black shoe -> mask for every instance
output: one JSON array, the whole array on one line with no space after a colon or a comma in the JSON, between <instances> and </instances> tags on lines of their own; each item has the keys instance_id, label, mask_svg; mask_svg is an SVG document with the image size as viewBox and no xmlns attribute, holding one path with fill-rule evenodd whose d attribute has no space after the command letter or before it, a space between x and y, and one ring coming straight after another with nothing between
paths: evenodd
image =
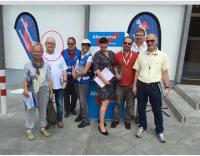
<instances>
[{"instance_id":1,"label":"black shoe","mask_svg":"<svg viewBox=\"0 0 200 156\"><path fill-rule=\"evenodd\" d=\"M138 124L139 122L139 118L137 117L135 117L135 123Z\"/></svg>"},{"instance_id":2,"label":"black shoe","mask_svg":"<svg viewBox=\"0 0 200 156\"><path fill-rule=\"evenodd\" d=\"M77 115L79 116L75 119L75 122L79 122L83 120L82 119L81 115Z\"/></svg>"},{"instance_id":3,"label":"black shoe","mask_svg":"<svg viewBox=\"0 0 200 156\"><path fill-rule=\"evenodd\" d=\"M99 132L102 134L107 136L108 135L110 134L106 131L104 132L101 131L99 124L98 126Z\"/></svg>"},{"instance_id":4,"label":"black shoe","mask_svg":"<svg viewBox=\"0 0 200 156\"><path fill-rule=\"evenodd\" d=\"M91 124L88 122L82 121L78 126L78 128L83 128Z\"/></svg>"},{"instance_id":5,"label":"black shoe","mask_svg":"<svg viewBox=\"0 0 200 156\"><path fill-rule=\"evenodd\" d=\"M119 123L120 122L113 121L111 124L111 128L116 128L116 127Z\"/></svg>"},{"instance_id":6,"label":"black shoe","mask_svg":"<svg viewBox=\"0 0 200 156\"><path fill-rule=\"evenodd\" d=\"M74 109L73 111L72 109L71 114L76 115L77 115L76 111Z\"/></svg>"},{"instance_id":7,"label":"black shoe","mask_svg":"<svg viewBox=\"0 0 200 156\"><path fill-rule=\"evenodd\" d=\"M71 112L65 112L65 113L64 117L67 118L69 117L70 113Z\"/></svg>"},{"instance_id":8,"label":"black shoe","mask_svg":"<svg viewBox=\"0 0 200 156\"><path fill-rule=\"evenodd\" d=\"M131 124L127 122L124 122L126 130L127 129L131 129Z\"/></svg>"},{"instance_id":9,"label":"black shoe","mask_svg":"<svg viewBox=\"0 0 200 156\"><path fill-rule=\"evenodd\" d=\"M106 122L104 122L104 126L107 126ZM100 123L100 120L98 118L98 123Z\"/></svg>"}]
</instances>

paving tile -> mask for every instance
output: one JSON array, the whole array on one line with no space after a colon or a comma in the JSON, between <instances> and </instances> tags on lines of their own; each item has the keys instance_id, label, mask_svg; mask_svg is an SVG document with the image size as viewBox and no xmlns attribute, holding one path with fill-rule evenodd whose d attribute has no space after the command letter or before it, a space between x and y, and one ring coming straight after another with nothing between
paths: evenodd
<instances>
[{"instance_id":1,"label":"paving tile","mask_svg":"<svg viewBox=\"0 0 200 156\"><path fill-rule=\"evenodd\" d=\"M0 150L0 155L28 155L28 152L25 152L13 150Z\"/></svg>"},{"instance_id":2,"label":"paving tile","mask_svg":"<svg viewBox=\"0 0 200 156\"><path fill-rule=\"evenodd\" d=\"M145 140L145 142L141 143L134 147L135 150L139 151L139 154L141 151L141 154L151 154L156 155L161 153L165 150L161 145L161 143L152 142L151 140Z\"/></svg>"},{"instance_id":3,"label":"paving tile","mask_svg":"<svg viewBox=\"0 0 200 156\"><path fill-rule=\"evenodd\" d=\"M114 139L107 143L106 144L108 147L109 148L113 151L116 153L114 154L122 154L126 151L131 147L131 146L132 145L127 142L121 139L115 138L117 139Z\"/></svg>"},{"instance_id":4,"label":"paving tile","mask_svg":"<svg viewBox=\"0 0 200 156\"><path fill-rule=\"evenodd\" d=\"M7 143L7 149L12 150L18 151L25 152L29 151L35 143L34 141L29 141L24 138L10 138L10 139Z\"/></svg>"},{"instance_id":5,"label":"paving tile","mask_svg":"<svg viewBox=\"0 0 200 156\"><path fill-rule=\"evenodd\" d=\"M186 137L180 140L181 143L190 147L193 148L199 149L199 153L200 151L200 139L196 137L191 136L187 136L189 137Z\"/></svg>"},{"instance_id":6,"label":"paving tile","mask_svg":"<svg viewBox=\"0 0 200 156\"><path fill-rule=\"evenodd\" d=\"M118 154L116 152L112 151L112 149L105 144L92 143L88 150L87 155L111 155Z\"/></svg>"},{"instance_id":7,"label":"paving tile","mask_svg":"<svg viewBox=\"0 0 200 156\"><path fill-rule=\"evenodd\" d=\"M190 146L179 143L180 144L178 144L173 147L169 149L169 152L175 155L175 154L178 155L199 155L200 154L200 150L198 147L198 149L190 147Z\"/></svg>"}]
</instances>

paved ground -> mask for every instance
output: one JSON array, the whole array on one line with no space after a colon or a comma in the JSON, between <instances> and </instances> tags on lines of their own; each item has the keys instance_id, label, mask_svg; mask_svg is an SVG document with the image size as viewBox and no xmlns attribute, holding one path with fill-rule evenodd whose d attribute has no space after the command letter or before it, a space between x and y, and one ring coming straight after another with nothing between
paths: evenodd
<instances>
[{"instance_id":1,"label":"paved ground","mask_svg":"<svg viewBox=\"0 0 200 156\"><path fill-rule=\"evenodd\" d=\"M143 138L139 139L135 137L137 126L132 120L132 126L131 130L126 130L122 121L115 129L110 128L110 121L107 121L108 126L109 136L103 136L98 131L97 122L93 120L90 126L83 129L77 128L77 123L74 122L75 116L71 116L64 120L65 127L62 129L55 128L50 130L51 134L51 138L46 138L40 135L38 125L36 125L35 132L36 140L32 141L27 141L25 136L24 119L24 114L21 96L10 94L8 90L7 102L8 104L8 114L4 116L0 115L0 155L9 154L83 154L100 154L105 155L116 154L125 154L129 155L148 154L200 154L200 125L198 121L182 124L177 120L169 109L165 110L171 117L164 116L165 133L167 139L167 143L163 144L160 143L155 135L152 112L147 112L149 129Z\"/></svg>"}]
</instances>

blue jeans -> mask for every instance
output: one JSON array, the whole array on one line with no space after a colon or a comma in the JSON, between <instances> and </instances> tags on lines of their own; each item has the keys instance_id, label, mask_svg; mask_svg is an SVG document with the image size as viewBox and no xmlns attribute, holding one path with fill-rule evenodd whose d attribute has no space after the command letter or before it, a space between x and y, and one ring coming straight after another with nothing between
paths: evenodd
<instances>
[{"instance_id":1,"label":"blue jeans","mask_svg":"<svg viewBox=\"0 0 200 156\"><path fill-rule=\"evenodd\" d=\"M55 94L55 100L57 108L57 122L58 122L62 121L63 117L63 104L64 94L64 90L62 89L55 89L53 90Z\"/></svg>"}]
</instances>

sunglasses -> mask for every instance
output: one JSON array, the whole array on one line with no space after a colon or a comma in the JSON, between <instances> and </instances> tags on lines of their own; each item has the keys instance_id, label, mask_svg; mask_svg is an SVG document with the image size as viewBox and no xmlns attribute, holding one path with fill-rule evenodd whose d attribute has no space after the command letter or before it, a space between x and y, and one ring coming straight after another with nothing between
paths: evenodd
<instances>
[{"instance_id":1,"label":"sunglasses","mask_svg":"<svg viewBox=\"0 0 200 156\"><path fill-rule=\"evenodd\" d=\"M146 40L147 43L151 43L150 42L154 43L156 41L154 40Z\"/></svg>"},{"instance_id":2,"label":"sunglasses","mask_svg":"<svg viewBox=\"0 0 200 156\"><path fill-rule=\"evenodd\" d=\"M127 45L131 45L133 43L125 42L122 44Z\"/></svg>"},{"instance_id":3,"label":"sunglasses","mask_svg":"<svg viewBox=\"0 0 200 156\"><path fill-rule=\"evenodd\" d=\"M74 45L74 43L66 43L69 45Z\"/></svg>"}]
</instances>

